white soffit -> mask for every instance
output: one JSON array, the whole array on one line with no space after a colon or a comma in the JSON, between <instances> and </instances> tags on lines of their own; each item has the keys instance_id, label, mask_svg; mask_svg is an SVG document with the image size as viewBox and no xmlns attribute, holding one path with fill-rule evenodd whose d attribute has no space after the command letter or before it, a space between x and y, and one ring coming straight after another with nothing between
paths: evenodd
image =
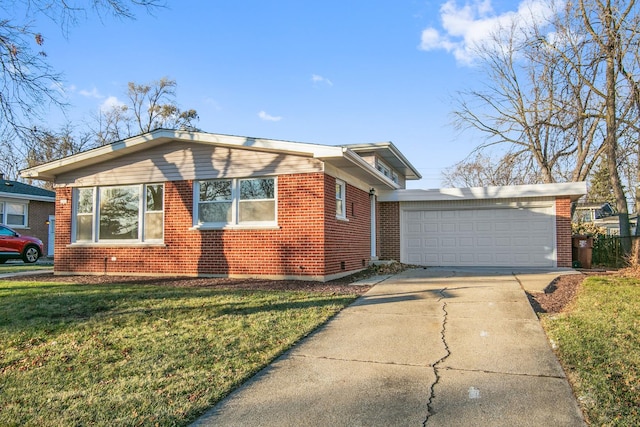
<instances>
[{"instance_id":1,"label":"white soffit","mask_svg":"<svg viewBox=\"0 0 640 427\"><path fill-rule=\"evenodd\" d=\"M430 189L426 190L414 189L387 191L380 192L378 200L382 202L434 201L475 200L507 199L520 198L549 197L570 197L572 201L576 200L586 194L587 190L586 182L571 182L567 183L541 184L524 185L459 188Z\"/></svg>"}]
</instances>

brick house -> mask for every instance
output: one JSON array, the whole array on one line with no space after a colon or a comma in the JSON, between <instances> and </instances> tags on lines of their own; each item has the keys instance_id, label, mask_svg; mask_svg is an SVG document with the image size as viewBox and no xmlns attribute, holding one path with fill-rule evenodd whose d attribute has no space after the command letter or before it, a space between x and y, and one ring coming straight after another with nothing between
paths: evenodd
<instances>
[{"instance_id":1,"label":"brick house","mask_svg":"<svg viewBox=\"0 0 640 427\"><path fill-rule=\"evenodd\" d=\"M532 253L550 267L571 265L570 221L569 214L570 202L583 193L584 183L535 186L524 192L499 190L458 195L453 191L405 190L406 181L420 179L420 174L392 143L331 146L184 131L159 130L22 171L24 177L54 181L56 190L56 273L217 276L329 280L361 270L377 259L391 259L429 265L435 259L426 251L423 257L416 250L416 241L439 243L420 234L433 227L429 222L433 212L461 211L460 226L469 233L469 225L462 223L474 206L482 210L513 208L531 213L524 221L535 223L541 218L546 232L554 234ZM495 258L495 262L519 263L527 261L523 258ZM487 226L484 216L470 219L473 225ZM456 237L442 235L444 244ZM449 223L447 213L439 220ZM468 204L456 205L463 197ZM437 262L451 262L451 256ZM506 204L503 196L514 199Z\"/></svg>"},{"instance_id":2,"label":"brick house","mask_svg":"<svg viewBox=\"0 0 640 427\"><path fill-rule=\"evenodd\" d=\"M16 181L4 179L4 175L0 173L0 223L8 226L22 234L34 236L43 241L45 252L42 256L52 255L49 246L50 223L55 209L55 192Z\"/></svg>"}]
</instances>

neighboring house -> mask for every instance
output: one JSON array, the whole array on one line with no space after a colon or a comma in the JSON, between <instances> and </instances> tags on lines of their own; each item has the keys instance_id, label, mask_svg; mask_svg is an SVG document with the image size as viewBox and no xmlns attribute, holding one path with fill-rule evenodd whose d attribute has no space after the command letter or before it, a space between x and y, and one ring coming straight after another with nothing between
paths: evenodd
<instances>
[{"instance_id":1,"label":"neighboring house","mask_svg":"<svg viewBox=\"0 0 640 427\"><path fill-rule=\"evenodd\" d=\"M53 247L49 247L49 237L52 225L55 208L55 193L52 191L15 181L4 179L4 175L0 173L0 224L4 224L12 228L19 233L36 237L43 241L45 252L42 256L53 255Z\"/></svg>"},{"instance_id":2,"label":"neighboring house","mask_svg":"<svg viewBox=\"0 0 640 427\"><path fill-rule=\"evenodd\" d=\"M598 227L603 228L608 236L620 236L620 221L614 207L607 203L577 203L573 217L573 223L590 223ZM629 219L631 226L631 234L634 235L637 221L637 214L630 214Z\"/></svg>"},{"instance_id":3,"label":"neighboring house","mask_svg":"<svg viewBox=\"0 0 640 427\"><path fill-rule=\"evenodd\" d=\"M24 177L54 181L56 190L56 273L217 276L330 280L366 268L373 259L393 259L421 265L571 266L570 204L587 191L584 183L457 190L405 190L405 182L422 178L418 172L392 143L331 146L184 131L158 130L22 171Z\"/></svg>"}]
</instances>

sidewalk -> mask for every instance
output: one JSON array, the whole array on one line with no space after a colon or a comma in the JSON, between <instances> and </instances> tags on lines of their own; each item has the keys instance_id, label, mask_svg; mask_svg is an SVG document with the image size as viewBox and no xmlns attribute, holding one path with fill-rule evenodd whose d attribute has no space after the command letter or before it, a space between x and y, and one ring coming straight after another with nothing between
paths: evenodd
<instances>
[{"instance_id":1,"label":"sidewalk","mask_svg":"<svg viewBox=\"0 0 640 427\"><path fill-rule=\"evenodd\" d=\"M547 273L527 272L518 277L505 270L488 271L433 269L416 269L407 271L381 282L319 330L270 365L220 403L193 425L200 426L384 426L584 426L582 416L564 374L524 293L521 282L538 283L551 276Z\"/></svg>"}]
</instances>

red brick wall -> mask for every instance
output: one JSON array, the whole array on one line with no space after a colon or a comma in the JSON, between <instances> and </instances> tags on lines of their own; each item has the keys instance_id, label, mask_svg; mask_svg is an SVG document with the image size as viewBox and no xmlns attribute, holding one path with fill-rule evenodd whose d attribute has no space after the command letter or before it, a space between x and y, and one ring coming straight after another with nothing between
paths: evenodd
<instances>
[{"instance_id":1,"label":"red brick wall","mask_svg":"<svg viewBox=\"0 0 640 427\"><path fill-rule=\"evenodd\" d=\"M28 218L28 224L29 230L17 230L24 234L36 237L43 241L44 247L44 252L43 256L47 256L48 240L48 223L49 215L54 215L55 206L53 202L34 201L30 201L28 207L29 211Z\"/></svg>"},{"instance_id":2,"label":"red brick wall","mask_svg":"<svg viewBox=\"0 0 640 427\"><path fill-rule=\"evenodd\" d=\"M169 182L165 184L165 224L164 245L136 246L70 245L71 233L72 194L69 188L57 189L57 200L67 198L68 204L56 203L56 272L122 273L146 274L288 276L324 276L362 268L362 260L369 261L369 208L368 193L347 185L347 221L338 221L335 217L335 179L322 173L311 174L285 175L278 177L278 229L208 230L191 230L192 224L193 185L191 181ZM340 261L345 261L345 270L341 269ZM331 242L325 246L325 240Z\"/></svg>"},{"instance_id":3,"label":"red brick wall","mask_svg":"<svg viewBox=\"0 0 640 427\"><path fill-rule=\"evenodd\" d=\"M336 218L336 208L335 189L336 179L326 174L325 179L325 192L327 196L325 200L326 217L325 222L326 244L325 267L327 274L339 274L348 271L359 270L368 266L371 255L370 227L371 213L369 193L352 186L347 183L345 199L346 220Z\"/></svg>"},{"instance_id":4,"label":"red brick wall","mask_svg":"<svg viewBox=\"0 0 640 427\"><path fill-rule=\"evenodd\" d=\"M560 267L572 267L572 252L571 229L571 202L569 198L556 198L556 212L557 266Z\"/></svg>"},{"instance_id":5,"label":"red brick wall","mask_svg":"<svg viewBox=\"0 0 640 427\"><path fill-rule=\"evenodd\" d=\"M400 209L399 202L380 202L378 205L378 229L379 227L378 238L379 254L381 260L393 260L400 261Z\"/></svg>"}]
</instances>

